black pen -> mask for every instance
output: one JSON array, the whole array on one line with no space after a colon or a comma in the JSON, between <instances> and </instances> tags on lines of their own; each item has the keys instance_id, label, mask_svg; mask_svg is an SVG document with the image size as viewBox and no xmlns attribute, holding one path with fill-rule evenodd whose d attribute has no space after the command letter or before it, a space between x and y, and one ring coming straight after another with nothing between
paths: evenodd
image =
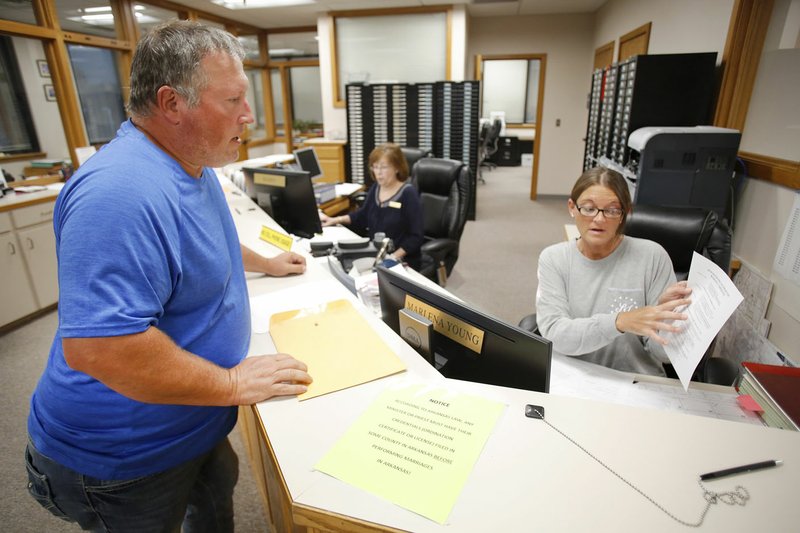
<instances>
[{"instance_id":1,"label":"black pen","mask_svg":"<svg viewBox=\"0 0 800 533\"><path fill-rule=\"evenodd\" d=\"M769 460L756 463L740 466L704 474L700 476L701 481L705 481L742 473L754 471L767 468L775 467L783 464L783 460Z\"/></svg>"}]
</instances>

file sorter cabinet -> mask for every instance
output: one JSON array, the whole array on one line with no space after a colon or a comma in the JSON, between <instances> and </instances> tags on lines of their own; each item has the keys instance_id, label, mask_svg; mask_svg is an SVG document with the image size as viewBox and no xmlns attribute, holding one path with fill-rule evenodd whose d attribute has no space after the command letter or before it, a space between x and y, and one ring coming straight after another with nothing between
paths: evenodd
<instances>
[{"instance_id":1,"label":"file sorter cabinet","mask_svg":"<svg viewBox=\"0 0 800 533\"><path fill-rule=\"evenodd\" d=\"M606 160L625 166L631 155L627 143L630 133L642 127L651 126L662 127L708 125L712 120L715 79L716 52L702 53L651 55L638 55L594 72L592 76L584 162L584 171Z\"/></svg>"},{"instance_id":2,"label":"file sorter cabinet","mask_svg":"<svg viewBox=\"0 0 800 533\"><path fill-rule=\"evenodd\" d=\"M363 84L347 84L346 89L348 143L350 150L350 176L353 183L369 184L368 158L371 151L382 143L391 142L404 146L417 147L431 151L435 157L455 159L463 162L469 166L472 183L472 192L468 209L468 219L475 220L475 191L478 150L480 87L477 81L459 82Z\"/></svg>"}]
</instances>

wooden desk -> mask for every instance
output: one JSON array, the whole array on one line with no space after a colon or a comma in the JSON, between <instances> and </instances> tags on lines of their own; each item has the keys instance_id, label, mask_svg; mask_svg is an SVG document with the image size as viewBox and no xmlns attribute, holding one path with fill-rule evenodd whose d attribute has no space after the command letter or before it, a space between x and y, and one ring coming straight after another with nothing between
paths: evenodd
<instances>
[{"instance_id":1,"label":"wooden desk","mask_svg":"<svg viewBox=\"0 0 800 533\"><path fill-rule=\"evenodd\" d=\"M311 259L306 274L289 278L252 277L248 282L251 296L280 292L287 310L299 304L291 295L307 283L323 283L327 293L350 299L368 322L409 367L404 373L302 402L294 398L273 400L239 410L248 450L274 531L413 531L417 532L556 531L682 531L686 530L543 422L524 417L524 406L529 403L545 406L547 420L570 436L661 505L684 520L695 521L705 505L697 480L700 473L766 459L784 459L784 466L707 484L713 490L724 491L744 484L752 497L745 507L713 506L706 517L704 531L752 531L766 527L775 531L794 531L800 520L800 506L796 505L797 482L800 478L800 433L694 416L445 379L342 287ZM440 385L454 391L480 395L508 405L487 442L445 526L440 525L313 469L315 465L385 387L410 380ZM256 237L262 223L270 224L260 210L248 211L243 203L234 217L243 242L262 253L274 255L278 251ZM269 353L276 350L268 333L253 334L250 353ZM248 200L241 194L230 199L237 205ZM259 324L269 317L255 317Z\"/></svg>"},{"instance_id":2,"label":"wooden desk","mask_svg":"<svg viewBox=\"0 0 800 533\"><path fill-rule=\"evenodd\" d=\"M309 138L304 141L302 147L312 146L318 157L322 173L321 181L329 183L341 183L346 181L346 140L332 140L321 138Z\"/></svg>"}]
</instances>

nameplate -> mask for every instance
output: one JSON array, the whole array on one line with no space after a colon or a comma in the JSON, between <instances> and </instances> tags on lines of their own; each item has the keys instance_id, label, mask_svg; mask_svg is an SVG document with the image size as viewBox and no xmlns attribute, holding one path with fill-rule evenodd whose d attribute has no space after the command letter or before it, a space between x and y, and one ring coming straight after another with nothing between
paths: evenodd
<instances>
[{"instance_id":1,"label":"nameplate","mask_svg":"<svg viewBox=\"0 0 800 533\"><path fill-rule=\"evenodd\" d=\"M433 329L437 332L449 338L467 348L479 354L481 353L484 336L484 331L477 328L435 308L409 295L406 295L404 307L416 313L429 320L433 323Z\"/></svg>"},{"instance_id":2,"label":"nameplate","mask_svg":"<svg viewBox=\"0 0 800 533\"><path fill-rule=\"evenodd\" d=\"M286 176L273 174L254 173L253 179L255 184L267 185L285 188L286 184Z\"/></svg>"},{"instance_id":3,"label":"nameplate","mask_svg":"<svg viewBox=\"0 0 800 533\"><path fill-rule=\"evenodd\" d=\"M260 236L260 239L272 244L285 251L290 251L292 246L293 241L292 237L283 233L263 225Z\"/></svg>"},{"instance_id":4,"label":"nameplate","mask_svg":"<svg viewBox=\"0 0 800 533\"><path fill-rule=\"evenodd\" d=\"M394 201L390 201L388 205L392 208L398 209L402 208L402 203L400 202Z\"/></svg>"}]
</instances>

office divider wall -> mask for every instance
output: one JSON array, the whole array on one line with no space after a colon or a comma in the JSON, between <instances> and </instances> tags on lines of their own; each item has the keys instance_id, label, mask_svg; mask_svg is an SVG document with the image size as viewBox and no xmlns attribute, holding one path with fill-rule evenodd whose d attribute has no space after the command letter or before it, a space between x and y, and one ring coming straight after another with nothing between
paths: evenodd
<instances>
[{"instance_id":1,"label":"office divider wall","mask_svg":"<svg viewBox=\"0 0 800 533\"><path fill-rule=\"evenodd\" d=\"M584 170L607 161L623 166L628 164L630 152L627 143L629 134L641 127L650 126L659 127L709 125L712 117L715 77L716 52L683 54L645 55L634 56L605 68L595 70L592 77L584 163Z\"/></svg>"},{"instance_id":2,"label":"office divider wall","mask_svg":"<svg viewBox=\"0 0 800 533\"><path fill-rule=\"evenodd\" d=\"M403 146L419 147L431 151L435 157L460 160L469 166L473 186L468 211L468 219L475 220L475 192L478 151L480 88L478 81L459 82L362 84L346 84L348 139L350 151L350 176L353 183L367 183L369 174L367 169L368 157L374 147L386 142L393 142Z\"/></svg>"}]
</instances>

